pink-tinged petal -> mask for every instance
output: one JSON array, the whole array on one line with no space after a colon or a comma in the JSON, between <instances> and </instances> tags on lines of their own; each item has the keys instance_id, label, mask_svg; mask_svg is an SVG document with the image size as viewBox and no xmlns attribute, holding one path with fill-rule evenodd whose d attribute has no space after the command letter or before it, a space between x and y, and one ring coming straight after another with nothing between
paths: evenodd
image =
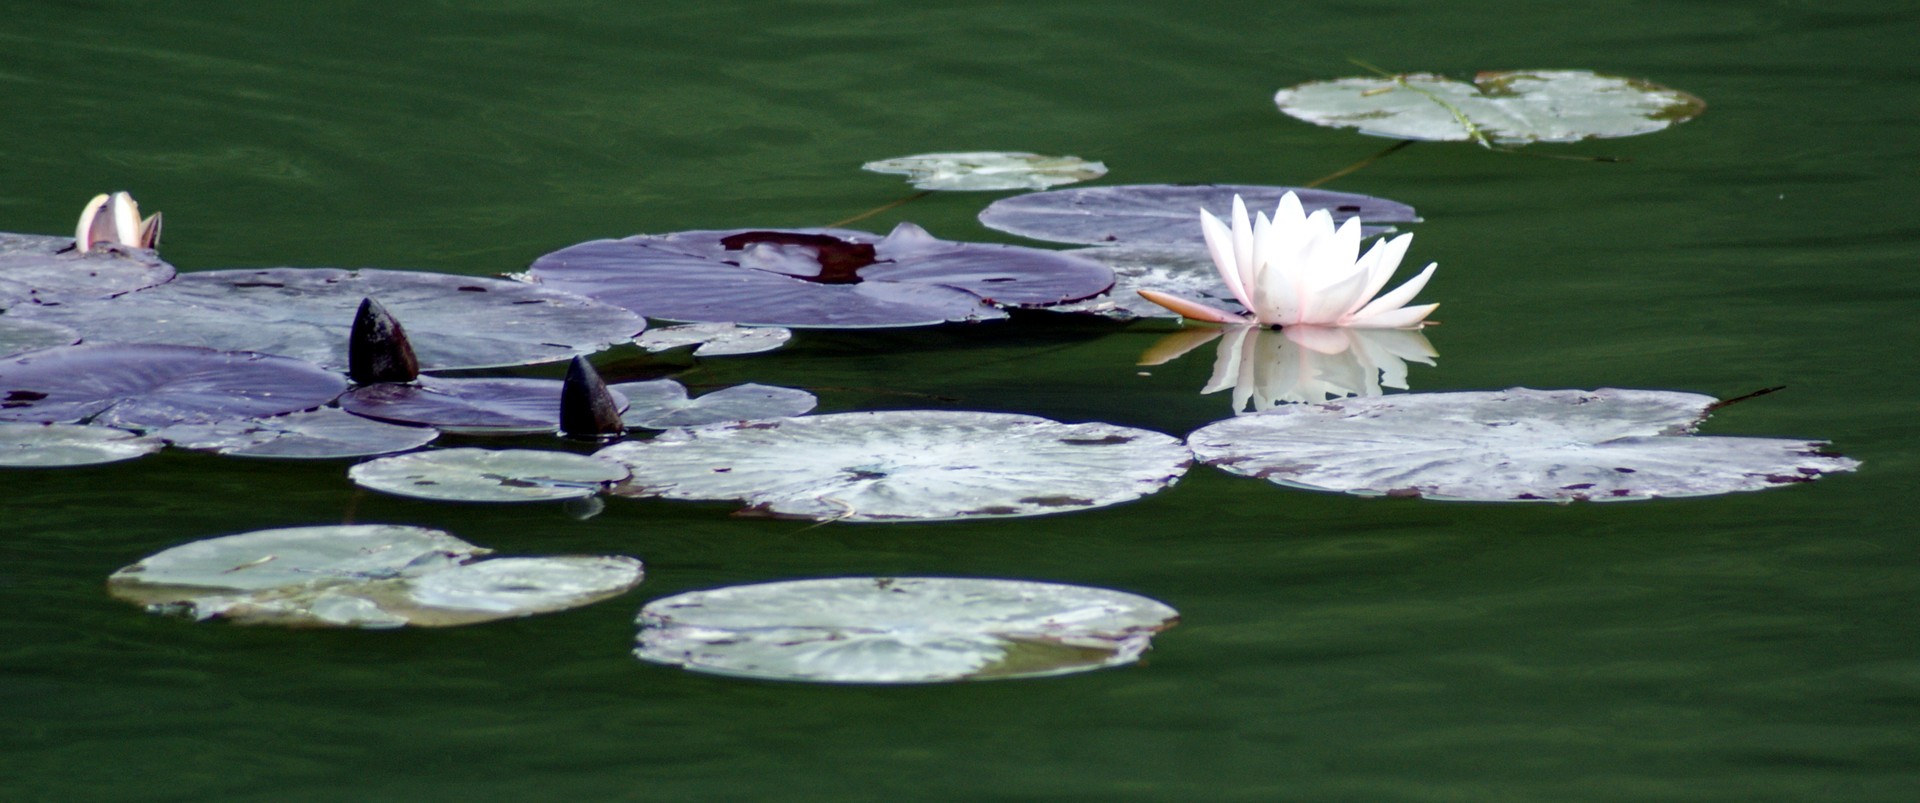
<instances>
[{"instance_id":1,"label":"pink-tinged petal","mask_svg":"<svg viewBox=\"0 0 1920 803\"><path fill-rule=\"evenodd\" d=\"M128 246L137 246L140 223L137 204L128 192L114 193L112 205L113 209L114 242Z\"/></svg>"},{"instance_id":2,"label":"pink-tinged petal","mask_svg":"<svg viewBox=\"0 0 1920 803\"><path fill-rule=\"evenodd\" d=\"M1137 290L1138 294L1149 301L1190 319L1214 323L1237 324L1250 323L1244 317L1197 302L1191 301L1161 292L1149 290Z\"/></svg>"},{"instance_id":3,"label":"pink-tinged petal","mask_svg":"<svg viewBox=\"0 0 1920 803\"><path fill-rule=\"evenodd\" d=\"M1255 216L1253 223L1254 245L1254 258L1249 288L1254 303L1247 308L1257 320L1268 323L1279 313L1274 303L1285 293L1281 288L1275 288L1273 279L1280 274L1274 269L1271 253L1274 242L1272 222L1261 212Z\"/></svg>"},{"instance_id":4,"label":"pink-tinged petal","mask_svg":"<svg viewBox=\"0 0 1920 803\"><path fill-rule=\"evenodd\" d=\"M1338 264L1349 266L1354 266L1360 254L1359 248L1362 238L1362 223L1357 215L1345 220L1335 231L1334 246Z\"/></svg>"},{"instance_id":5,"label":"pink-tinged petal","mask_svg":"<svg viewBox=\"0 0 1920 803\"><path fill-rule=\"evenodd\" d=\"M75 246L80 253L88 252L96 240L96 227L104 225L108 229L111 225L111 214L102 219L102 212L106 210L112 200L109 194L98 194L86 204L78 220L75 239Z\"/></svg>"},{"instance_id":6,"label":"pink-tinged petal","mask_svg":"<svg viewBox=\"0 0 1920 803\"><path fill-rule=\"evenodd\" d=\"M137 247L148 249L156 249L160 244L162 229L162 213L157 213L147 218L140 226Z\"/></svg>"},{"instance_id":7,"label":"pink-tinged petal","mask_svg":"<svg viewBox=\"0 0 1920 803\"><path fill-rule=\"evenodd\" d=\"M1396 270L1411 242L1412 234L1408 233L1389 239L1378 240L1359 261L1362 268L1370 277L1368 283L1350 309L1343 311L1343 315L1351 315L1357 312L1383 288Z\"/></svg>"},{"instance_id":8,"label":"pink-tinged petal","mask_svg":"<svg viewBox=\"0 0 1920 803\"><path fill-rule=\"evenodd\" d=\"M1368 317L1357 318L1349 325L1355 328L1382 329L1404 329L1418 326L1440 305L1436 303L1402 308L1379 313Z\"/></svg>"},{"instance_id":9,"label":"pink-tinged petal","mask_svg":"<svg viewBox=\"0 0 1920 803\"><path fill-rule=\"evenodd\" d=\"M1360 295L1370 277L1364 272L1355 272L1344 280L1323 289L1314 294L1300 316L1300 323L1312 325L1339 325L1346 312L1363 302L1365 297Z\"/></svg>"},{"instance_id":10,"label":"pink-tinged petal","mask_svg":"<svg viewBox=\"0 0 1920 803\"><path fill-rule=\"evenodd\" d=\"M1242 284L1252 294L1257 292L1253 286L1253 279L1257 265L1254 261L1254 238L1251 223L1243 200L1237 193L1234 198L1231 222L1236 263Z\"/></svg>"},{"instance_id":11,"label":"pink-tinged petal","mask_svg":"<svg viewBox=\"0 0 1920 803\"><path fill-rule=\"evenodd\" d=\"M1236 299L1249 310L1255 309L1251 296L1242 280L1234 252L1232 235L1224 223L1202 208L1201 217L1203 236L1222 281Z\"/></svg>"},{"instance_id":12,"label":"pink-tinged petal","mask_svg":"<svg viewBox=\"0 0 1920 803\"><path fill-rule=\"evenodd\" d=\"M1346 328L1308 325L1297 325L1283 328L1282 333L1286 338L1309 350L1323 354L1333 355L1348 351L1354 344L1354 339Z\"/></svg>"},{"instance_id":13,"label":"pink-tinged petal","mask_svg":"<svg viewBox=\"0 0 1920 803\"><path fill-rule=\"evenodd\" d=\"M1351 316L1356 320L1376 315L1405 306L1422 290L1437 268L1437 263L1430 263L1422 272L1392 291L1376 298Z\"/></svg>"}]
</instances>

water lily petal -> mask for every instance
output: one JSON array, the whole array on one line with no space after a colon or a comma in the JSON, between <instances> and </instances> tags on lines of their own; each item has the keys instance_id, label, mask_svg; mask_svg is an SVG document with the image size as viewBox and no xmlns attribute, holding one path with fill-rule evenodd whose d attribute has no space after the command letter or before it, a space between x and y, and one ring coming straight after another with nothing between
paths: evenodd
<instances>
[{"instance_id":1,"label":"water lily petal","mask_svg":"<svg viewBox=\"0 0 1920 803\"><path fill-rule=\"evenodd\" d=\"M1217 323L1240 324L1251 323L1248 319L1236 314L1160 292L1148 290L1138 290L1139 296L1190 319Z\"/></svg>"},{"instance_id":2,"label":"water lily petal","mask_svg":"<svg viewBox=\"0 0 1920 803\"><path fill-rule=\"evenodd\" d=\"M1356 320L1349 325L1359 328L1389 328L1393 329L1414 327L1420 325L1424 320L1439 304L1436 303L1398 309L1380 313L1370 317Z\"/></svg>"},{"instance_id":3,"label":"water lily petal","mask_svg":"<svg viewBox=\"0 0 1920 803\"><path fill-rule=\"evenodd\" d=\"M1388 239L1378 240L1359 261L1361 267L1370 277L1367 285L1350 308L1342 311L1342 316L1349 316L1355 313L1381 291L1396 270L1411 242L1412 234L1408 233Z\"/></svg>"},{"instance_id":4,"label":"water lily petal","mask_svg":"<svg viewBox=\"0 0 1920 803\"><path fill-rule=\"evenodd\" d=\"M1241 278L1233 247L1233 236L1227 226L1209 212L1201 209L1202 232L1209 252L1224 283L1237 300L1250 311L1255 309L1247 289Z\"/></svg>"},{"instance_id":5,"label":"water lily petal","mask_svg":"<svg viewBox=\"0 0 1920 803\"><path fill-rule=\"evenodd\" d=\"M1244 202L1239 195L1235 195L1231 222L1236 263L1241 281L1249 290L1258 293L1255 276L1257 265L1254 261L1254 238L1250 220Z\"/></svg>"},{"instance_id":6,"label":"water lily petal","mask_svg":"<svg viewBox=\"0 0 1920 803\"><path fill-rule=\"evenodd\" d=\"M1399 287L1373 300L1351 316L1353 325L1364 325L1373 326L1378 324L1361 324L1362 320L1377 316L1403 306L1412 300L1426 284L1437 268L1437 263L1430 263L1422 272Z\"/></svg>"}]
</instances>

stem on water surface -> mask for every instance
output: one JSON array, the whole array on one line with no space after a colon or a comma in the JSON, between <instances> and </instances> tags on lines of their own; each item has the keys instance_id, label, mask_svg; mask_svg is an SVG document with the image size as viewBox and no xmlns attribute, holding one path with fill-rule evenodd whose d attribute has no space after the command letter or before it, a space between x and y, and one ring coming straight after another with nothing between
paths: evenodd
<instances>
[{"instance_id":1,"label":"stem on water surface","mask_svg":"<svg viewBox=\"0 0 1920 803\"><path fill-rule=\"evenodd\" d=\"M904 205L932 194L935 190L923 190L905 197L848 218L828 224L827 228L835 228L863 220Z\"/></svg>"},{"instance_id":2,"label":"stem on water surface","mask_svg":"<svg viewBox=\"0 0 1920 803\"><path fill-rule=\"evenodd\" d=\"M1314 188L1336 179L1346 176L1372 164L1395 152L1413 144L1416 140L1400 140L1383 150L1302 186L1306 188Z\"/></svg>"}]
</instances>

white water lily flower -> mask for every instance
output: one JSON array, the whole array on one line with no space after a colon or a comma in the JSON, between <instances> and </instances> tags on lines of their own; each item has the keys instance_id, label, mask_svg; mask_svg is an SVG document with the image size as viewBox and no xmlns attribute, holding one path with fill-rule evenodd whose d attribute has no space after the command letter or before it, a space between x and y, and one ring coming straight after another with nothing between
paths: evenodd
<instances>
[{"instance_id":1,"label":"white water lily flower","mask_svg":"<svg viewBox=\"0 0 1920 803\"><path fill-rule=\"evenodd\" d=\"M1307 215L1294 192L1283 196L1272 219L1262 214L1249 219L1243 200L1235 195L1231 227L1202 209L1201 229L1224 284L1250 313L1244 316L1156 291L1139 291L1142 296L1190 319L1217 323L1280 326L1307 325L1370 328L1410 328L1422 326L1437 304L1407 306L1438 268L1435 262L1397 289L1375 297L1395 271L1411 242L1411 233L1376 242L1363 256L1360 252L1361 221L1352 216L1336 229L1329 212L1323 208Z\"/></svg>"},{"instance_id":2,"label":"white water lily flower","mask_svg":"<svg viewBox=\"0 0 1920 803\"><path fill-rule=\"evenodd\" d=\"M143 220L139 217L138 205L128 193L123 191L110 195L102 193L96 196L84 207L76 229L75 248L82 253L89 252L95 245L103 243L145 249L155 248L159 242L163 218L159 212Z\"/></svg>"}]
</instances>

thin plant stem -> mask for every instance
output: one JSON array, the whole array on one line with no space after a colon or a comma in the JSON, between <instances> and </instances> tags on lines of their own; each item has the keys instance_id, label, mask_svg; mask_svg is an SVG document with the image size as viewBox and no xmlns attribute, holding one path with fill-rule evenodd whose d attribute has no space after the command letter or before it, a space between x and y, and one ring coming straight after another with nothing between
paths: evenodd
<instances>
[{"instance_id":1,"label":"thin plant stem","mask_svg":"<svg viewBox=\"0 0 1920 803\"><path fill-rule=\"evenodd\" d=\"M933 190L923 190L913 194L842 220L829 224L827 228L836 228L866 219L925 197L933 193Z\"/></svg>"},{"instance_id":2,"label":"thin plant stem","mask_svg":"<svg viewBox=\"0 0 1920 803\"><path fill-rule=\"evenodd\" d=\"M1346 176L1370 165L1382 159L1395 152L1412 145L1416 140L1400 140L1383 150L1309 183L1302 185L1306 188L1315 188L1336 179Z\"/></svg>"}]
</instances>

